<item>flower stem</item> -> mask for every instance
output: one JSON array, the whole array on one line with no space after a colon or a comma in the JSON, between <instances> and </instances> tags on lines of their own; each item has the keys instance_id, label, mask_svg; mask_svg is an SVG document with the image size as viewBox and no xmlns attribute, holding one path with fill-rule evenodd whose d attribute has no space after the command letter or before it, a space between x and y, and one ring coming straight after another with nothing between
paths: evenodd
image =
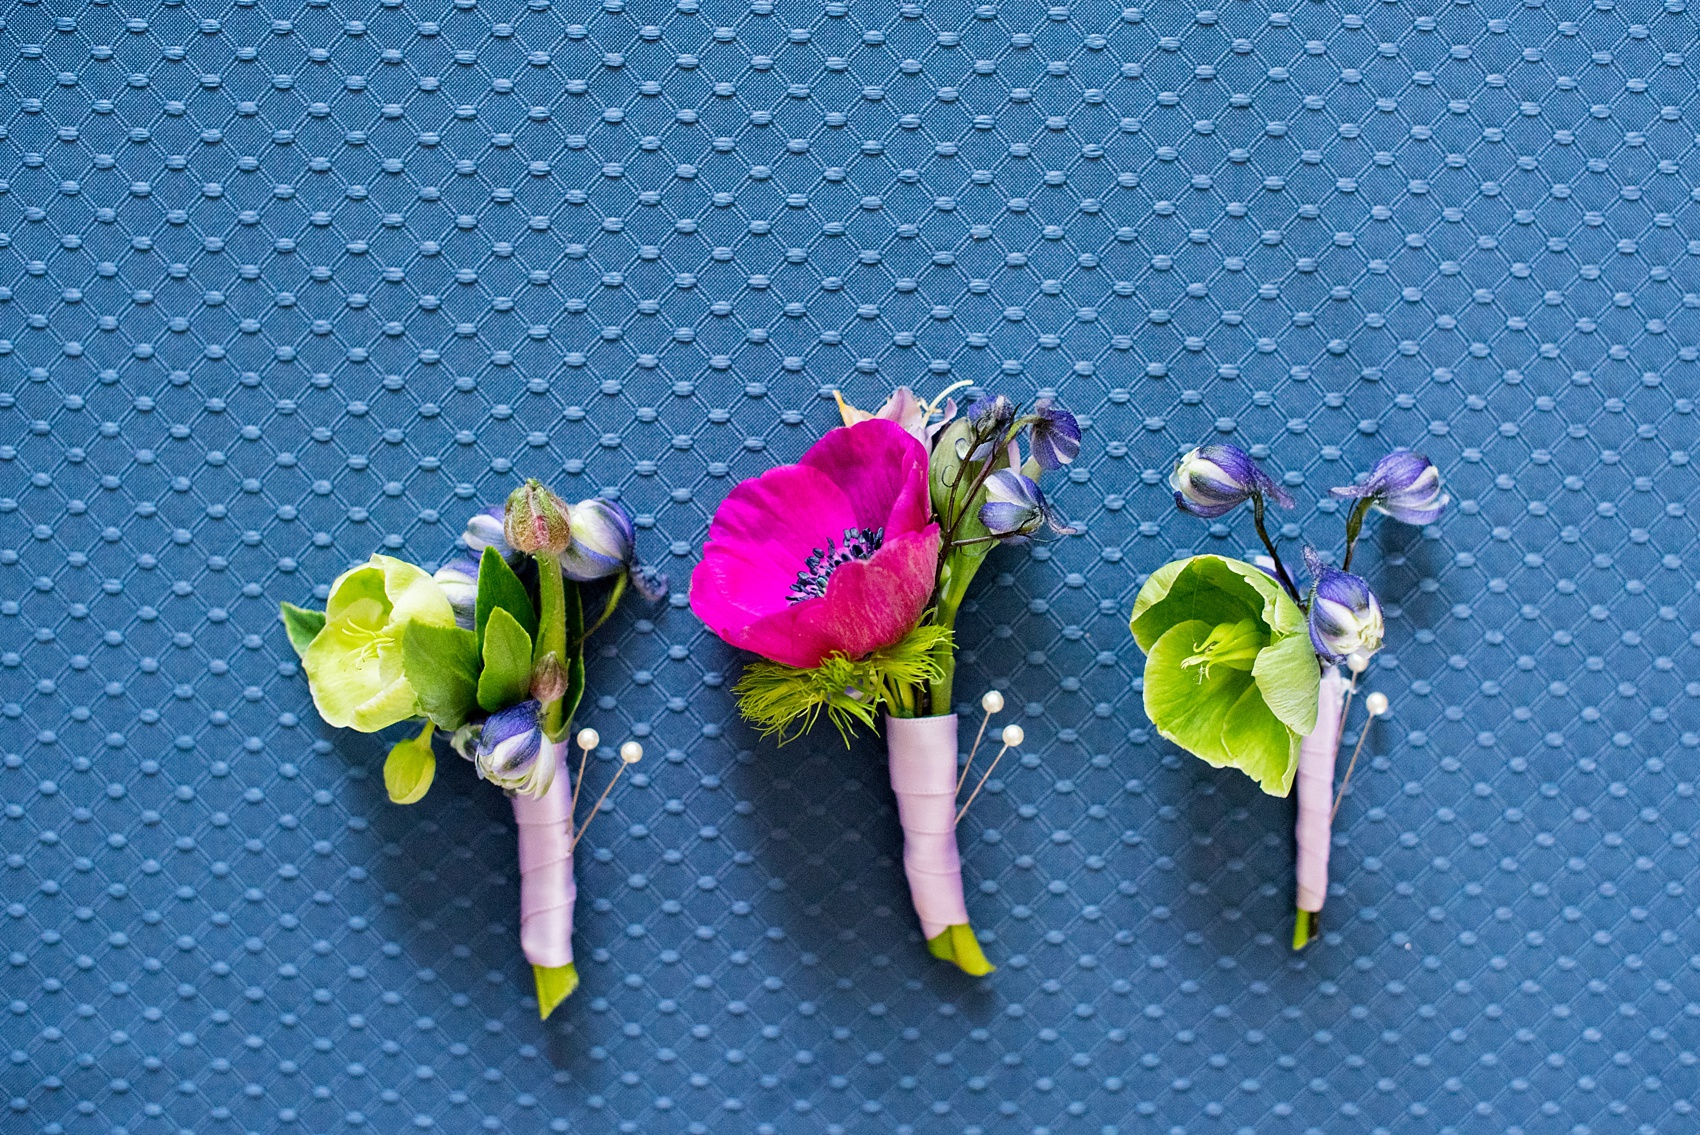
<instances>
[{"instance_id":1,"label":"flower stem","mask_svg":"<svg viewBox=\"0 0 1700 1135\"><path fill-rule=\"evenodd\" d=\"M1345 549L1341 571L1349 571L1365 517L1372 501L1366 497L1358 500L1349 515L1346 527Z\"/></svg>"},{"instance_id":2,"label":"flower stem","mask_svg":"<svg viewBox=\"0 0 1700 1135\"><path fill-rule=\"evenodd\" d=\"M630 575L626 572L621 572L616 579L600 614L593 624L584 632L583 639L586 640L608 621L614 612L628 585Z\"/></svg>"},{"instance_id":3,"label":"flower stem","mask_svg":"<svg viewBox=\"0 0 1700 1135\"><path fill-rule=\"evenodd\" d=\"M1264 521L1264 500L1261 493L1252 495L1254 525L1273 562L1278 579L1297 603L1303 608L1304 604L1266 528Z\"/></svg>"},{"instance_id":4,"label":"flower stem","mask_svg":"<svg viewBox=\"0 0 1700 1135\"><path fill-rule=\"evenodd\" d=\"M984 560L984 554L952 554L945 555L937 601L931 620L932 624L953 630L960 608L973 577ZM931 711L934 715L951 713L952 694L955 666L955 636L942 642L935 657L942 675L931 682L927 692Z\"/></svg>"},{"instance_id":5,"label":"flower stem","mask_svg":"<svg viewBox=\"0 0 1700 1135\"><path fill-rule=\"evenodd\" d=\"M534 554L538 570L538 594L539 622L533 657L533 665L552 652L565 664L568 658L565 591L558 555L541 551ZM562 698L555 698L543 706L543 731L552 740L558 740L567 725Z\"/></svg>"}]
</instances>

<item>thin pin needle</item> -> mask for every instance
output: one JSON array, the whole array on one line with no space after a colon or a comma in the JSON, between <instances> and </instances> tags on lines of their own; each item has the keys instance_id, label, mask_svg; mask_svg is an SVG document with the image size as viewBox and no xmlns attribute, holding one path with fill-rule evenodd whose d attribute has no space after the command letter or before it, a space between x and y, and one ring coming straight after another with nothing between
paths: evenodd
<instances>
[{"instance_id":1,"label":"thin pin needle","mask_svg":"<svg viewBox=\"0 0 1700 1135\"><path fill-rule=\"evenodd\" d=\"M1341 714L1342 732L1356 691L1360 676L1367 670L1369 663L1369 657L1361 652L1357 652L1347 657L1347 667L1352 675L1351 682L1345 694ZM1338 749L1338 737L1336 743Z\"/></svg>"},{"instance_id":2,"label":"thin pin needle","mask_svg":"<svg viewBox=\"0 0 1700 1135\"><path fill-rule=\"evenodd\" d=\"M962 770L956 788L956 793L959 794L971 767L980 744L985 734L991 716L1004 708L1004 700L1002 694L994 689L982 696L981 704L986 713Z\"/></svg>"},{"instance_id":3,"label":"thin pin needle","mask_svg":"<svg viewBox=\"0 0 1700 1135\"><path fill-rule=\"evenodd\" d=\"M620 753L621 763L589 813L584 825L577 831L570 851L576 850L577 843L582 839L588 830L589 825L598 813L602 803L606 800L626 767L641 760L643 753L641 745L634 741L629 741L621 747Z\"/></svg>"},{"instance_id":4,"label":"thin pin needle","mask_svg":"<svg viewBox=\"0 0 1700 1135\"><path fill-rule=\"evenodd\" d=\"M991 776L1004 755L1012 748L1021 745L1024 740L1024 734L1020 726L1011 724L1002 731L1003 747L978 782L975 788L956 816L952 826L958 825L977 796Z\"/></svg>"},{"instance_id":5,"label":"thin pin needle","mask_svg":"<svg viewBox=\"0 0 1700 1135\"><path fill-rule=\"evenodd\" d=\"M589 752L596 748L601 741L596 729L586 727L578 732L575 741L581 749L581 758L574 781L570 811L570 815L577 815L577 803L581 789Z\"/></svg>"},{"instance_id":6,"label":"thin pin needle","mask_svg":"<svg viewBox=\"0 0 1700 1135\"><path fill-rule=\"evenodd\" d=\"M1366 741L1370 725L1374 719L1387 711L1388 703L1386 696L1379 692L1369 694L1366 700L1366 708L1369 714L1344 775L1330 815L1331 825L1340 808L1359 756Z\"/></svg>"}]
</instances>

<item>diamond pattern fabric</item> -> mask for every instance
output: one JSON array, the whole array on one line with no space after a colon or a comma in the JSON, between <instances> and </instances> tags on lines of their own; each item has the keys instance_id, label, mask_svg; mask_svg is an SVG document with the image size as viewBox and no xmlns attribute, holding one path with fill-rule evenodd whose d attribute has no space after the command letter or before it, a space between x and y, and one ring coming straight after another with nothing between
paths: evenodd
<instances>
[{"instance_id":1,"label":"diamond pattern fabric","mask_svg":"<svg viewBox=\"0 0 1700 1135\"><path fill-rule=\"evenodd\" d=\"M0 953L5 953L0 1128L21 1133L641 1132L645 1135L1635 1134L1693 1129L1700 1040L1694 761L1700 742L1695 447L1700 299L1695 17L1683 0L1231 0L1218 6L802 0L11 1L0 14ZM963 821L969 907L998 973L976 981L928 958L907 901L882 746L816 734L779 750L738 722L728 690L741 662L689 615L684 588L714 506L737 480L794 457L838 419L832 389L868 406L900 382L931 392L959 380L1028 399L1046 391L1083 416L1084 453L1051 495L1082 534L995 553L960 623L964 730L996 687L1027 734ZM580 722L601 732L589 790L608 782L624 739L646 746L579 846L578 993L541 1023L517 939L517 873L509 805L455 760L419 805L391 806L378 771L387 740L323 727L276 615L373 550L438 563L470 514L530 474L570 498L615 495L638 517L641 553L673 576L668 603L630 602L599 638ZM1444 469L1454 509L1427 530L1378 522L1357 561L1383 598L1389 641L1365 681L1391 698L1339 814L1322 939L1290 951L1292 807L1154 737L1126 618L1143 576L1176 555L1254 547L1247 517L1205 523L1175 513L1165 476L1178 453L1212 439L1251 449L1300 502L1278 518L1282 550L1338 545L1344 514L1327 495L1396 444L1421 448Z\"/></svg>"}]
</instances>

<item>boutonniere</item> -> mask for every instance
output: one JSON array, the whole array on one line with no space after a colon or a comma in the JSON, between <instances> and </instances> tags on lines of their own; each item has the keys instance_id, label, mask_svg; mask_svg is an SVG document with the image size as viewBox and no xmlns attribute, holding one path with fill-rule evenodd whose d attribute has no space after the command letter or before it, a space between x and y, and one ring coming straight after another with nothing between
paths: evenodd
<instances>
[{"instance_id":1,"label":"boutonniere","mask_svg":"<svg viewBox=\"0 0 1700 1135\"><path fill-rule=\"evenodd\" d=\"M904 865L914 906L931 953L976 976L992 971L967 915L956 830L968 804L957 804L986 728L984 722L961 769L952 699L956 619L973 577L995 545L1025 542L1045 530L1072 534L1040 487L1041 477L1070 465L1080 450L1080 426L1073 415L1043 399L1025 412L1003 395L980 399L963 418L948 397L962 382L926 402L900 387L877 412L859 411L838 398L843 426L829 431L797 462L737 484L717 511L691 585L691 609L724 641L757 654L734 689L742 716L782 742L807 730L824 714L844 735L884 722L891 780L904 836ZM970 802L1003 755L1026 739L1018 725L1000 731L1001 750L967 797ZM1002 694L990 690L980 702L988 717L1002 709Z\"/></svg>"},{"instance_id":2,"label":"boutonniere","mask_svg":"<svg viewBox=\"0 0 1700 1135\"><path fill-rule=\"evenodd\" d=\"M595 730L583 729L575 739L581 751L576 775L569 775L569 726L585 688L584 643L611 615L630 584L653 600L665 594L666 581L636 564L633 521L618 503L591 499L570 507L537 481L527 481L506 502L473 516L463 540L477 559L457 558L433 572L397 558L377 554L340 575L331 585L323 611L281 603L281 618L305 672L317 711L328 724L370 733L409 721L423 721L420 731L389 749L382 776L392 802L416 804L430 789L437 769L433 737L442 732L453 751L474 763L478 775L509 794L516 822L521 883L521 944L534 972L540 1015L546 1018L579 984L571 944L574 902L575 808L589 753L601 745ZM607 584L599 617L586 627L582 592L604 580ZM602 799L626 766L642 758L641 746L628 741Z\"/></svg>"},{"instance_id":3,"label":"boutonniere","mask_svg":"<svg viewBox=\"0 0 1700 1135\"><path fill-rule=\"evenodd\" d=\"M1426 457L1401 449L1386 455L1362 483L1331 490L1333 496L1356 502L1347 516L1343 556L1337 568L1310 546L1303 548L1308 585L1301 589L1270 538L1264 521L1267 506L1294 507L1291 498L1246 452L1229 445L1209 445L1185 453L1169 479L1178 508L1202 519L1217 519L1248 502L1266 555L1253 562L1206 554L1166 564L1147 579L1136 598L1130 629L1146 657L1143 695L1145 711L1161 735L1214 766L1239 769L1271 795L1287 797L1297 783L1295 949L1314 938L1325 896L1332 820L1339 806L1333 777L1344 722L1370 658L1383 645L1382 607L1367 581L1349 571L1365 519L1372 510L1413 526L1438 521L1448 501L1437 469ZM1387 697L1377 691L1364 698L1370 720L1388 711ZM1343 794L1368 731L1367 721L1339 789ZM1352 675L1349 683L1338 670L1343 662Z\"/></svg>"}]
</instances>

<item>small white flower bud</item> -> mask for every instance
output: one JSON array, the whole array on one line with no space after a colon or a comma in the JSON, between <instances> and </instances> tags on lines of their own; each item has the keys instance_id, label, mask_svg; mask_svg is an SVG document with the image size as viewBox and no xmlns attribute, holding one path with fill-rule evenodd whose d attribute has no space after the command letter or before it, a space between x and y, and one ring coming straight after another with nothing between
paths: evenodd
<instances>
[{"instance_id":1,"label":"small white flower bud","mask_svg":"<svg viewBox=\"0 0 1700 1135\"><path fill-rule=\"evenodd\" d=\"M640 743L633 741L628 741L620 747L620 758L626 765L635 764L643 758L643 749Z\"/></svg>"},{"instance_id":2,"label":"small white flower bud","mask_svg":"<svg viewBox=\"0 0 1700 1135\"><path fill-rule=\"evenodd\" d=\"M1018 725L1012 724L1005 727L1002 731L1001 738L1004 745L1010 747L1017 747L1023 744L1025 737L1023 729Z\"/></svg>"},{"instance_id":3,"label":"small white flower bud","mask_svg":"<svg viewBox=\"0 0 1700 1135\"><path fill-rule=\"evenodd\" d=\"M981 705L986 714L995 714L1002 711L1006 705L1002 693L994 689L986 692L981 699Z\"/></svg>"}]
</instances>

